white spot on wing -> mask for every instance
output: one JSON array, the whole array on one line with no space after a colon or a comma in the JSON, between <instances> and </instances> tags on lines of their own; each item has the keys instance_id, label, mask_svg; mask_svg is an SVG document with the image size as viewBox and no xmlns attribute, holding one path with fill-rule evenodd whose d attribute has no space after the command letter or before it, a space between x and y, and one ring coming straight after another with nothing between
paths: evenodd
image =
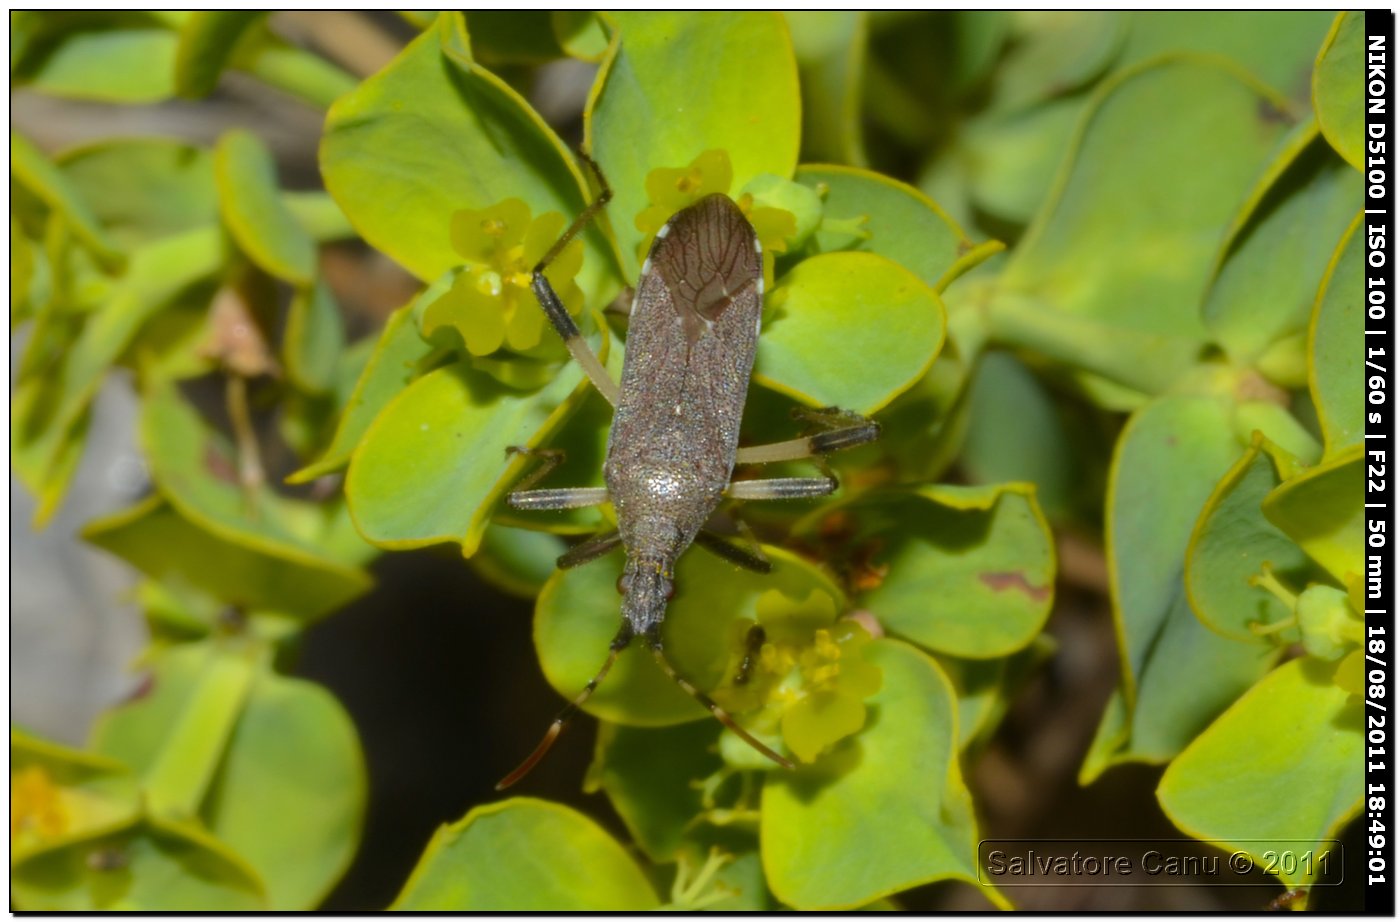
<instances>
[{"instance_id":1,"label":"white spot on wing","mask_svg":"<svg viewBox=\"0 0 1400 922\"><path fill-rule=\"evenodd\" d=\"M663 239L668 235L671 228L671 222L669 221L659 229L655 235L656 239Z\"/></svg>"},{"instance_id":2,"label":"white spot on wing","mask_svg":"<svg viewBox=\"0 0 1400 922\"><path fill-rule=\"evenodd\" d=\"M650 274L652 262L650 256L644 261L641 271L641 277Z\"/></svg>"}]
</instances>

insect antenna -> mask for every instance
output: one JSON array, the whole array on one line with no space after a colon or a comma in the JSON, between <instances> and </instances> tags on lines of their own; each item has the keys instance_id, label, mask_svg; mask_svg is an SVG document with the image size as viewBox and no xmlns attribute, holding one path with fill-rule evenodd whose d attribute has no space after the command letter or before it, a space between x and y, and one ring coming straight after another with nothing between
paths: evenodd
<instances>
[{"instance_id":1,"label":"insect antenna","mask_svg":"<svg viewBox=\"0 0 1400 922\"><path fill-rule=\"evenodd\" d=\"M741 726L722 708L707 695L678 674L664 654L659 639L650 641L650 648L660 668L689 695L694 698L725 726L734 732L750 746L774 762L787 769L794 769L793 763L773 750L753 736Z\"/></svg>"},{"instance_id":2,"label":"insect antenna","mask_svg":"<svg viewBox=\"0 0 1400 922\"><path fill-rule=\"evenodd\" d=\"M512 786L523 778L541 761L568 723L593 693L609 672L618 656L628 645L632 637L631 631L625 625L610 645L609 654L599 671L573 700L560 711L537 746L521 764L496 784L495 790L501 791Z\"/></svg>"}]
</instances>

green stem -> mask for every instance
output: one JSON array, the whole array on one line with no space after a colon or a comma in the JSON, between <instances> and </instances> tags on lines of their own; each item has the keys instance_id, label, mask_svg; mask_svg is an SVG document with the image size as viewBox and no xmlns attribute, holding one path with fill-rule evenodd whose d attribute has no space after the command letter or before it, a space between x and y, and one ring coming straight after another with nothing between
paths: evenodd
<instances>
[{"instance_id":1,"label":"green stem","mask_svg":"<svg viewBox=\"0 0 1400 922\"><path fill-rule=\"evenodd\" d=\"M160 754L144 778L148 805L153 814L176 820L191 819L197 812L223 756L224 750L242 710L255 670L254 658L248 654L215 648L211 653L208 665L170 733Z\"/></svg>"},{"instance_id":2,"label":"green stem","mask_svg":"<svg viewBox=\"0 0 1400 922\"><path fill-rule=\"evenodd\" d=\"M353 76L335 65L307 52L291 47L272 45L262 50L252 61L245 65L247 71L264 82L322 109L329 108L334 101L354 88L358 83Z\"/></svg>"}]
</instances>

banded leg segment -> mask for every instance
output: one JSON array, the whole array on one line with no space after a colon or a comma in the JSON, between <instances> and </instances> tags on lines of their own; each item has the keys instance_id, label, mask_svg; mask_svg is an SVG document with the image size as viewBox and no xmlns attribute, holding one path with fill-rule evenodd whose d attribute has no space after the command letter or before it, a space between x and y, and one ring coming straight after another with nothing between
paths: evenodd
<instances>
[{"instance_id":1,"label":"banded leg segment","mask_svg":"<svg viewBox=\"0 0 1400 922\"><path fill-rule=\"evenodd\" d=\"M808 478L779 478L748 480L731 482L724 492L726 496L740 500L768 500L809 498L829 495L837 489L839 483L834 476Z\"/></svg>"},{"instance_id":2,"label":"banded leg segment","mask_svg":"<svg viewBox=\"0 0 1400 922\"><path fill-rule=\"evenodd\" d=\"M580 157L589 165L600 183L600 195L579 214L561 236L550 248L532 270L531 287L541 307L573 356L585 372L597 390L613 405L617 405L619 389L589 346L583 339L579 329L564 307L544 273L547 267L563 249L611 200L612 191L601 171L589 157L580 153Z\"/></svg>"},{"instance_id":3,"label":"banded leg segment","mask_svg":"<svg viewBox=\"0 0 1400 922\"><path fill-rule=\"evenodd\" d=\"M824 456L839 451L875 441L881 432L879 423L852 412L833 407L816 410L798 408L793 415L812 422L823 430L800 438L759 446L739 447L736 456L736 464L762 464Z\"/></svg>"},{"instance_id":4,"label":"banded leg segment","mask_svg":"<svg viewBox=\"0 0 1400 922\"><path fill-rule=\"evenodd\" d=\"M520 454L539 459L541 463L537 468L519 481L518 488L507 496L507 503L513 508L523 510L563 510L598 505L607 501L609 497L605 487L592 487L557 488L533 490L529 488L549 474L563 462L565 456L563 451L555 449L534 449L516 446L506 448L507 454Z\"/></svg>"}]
</instances>

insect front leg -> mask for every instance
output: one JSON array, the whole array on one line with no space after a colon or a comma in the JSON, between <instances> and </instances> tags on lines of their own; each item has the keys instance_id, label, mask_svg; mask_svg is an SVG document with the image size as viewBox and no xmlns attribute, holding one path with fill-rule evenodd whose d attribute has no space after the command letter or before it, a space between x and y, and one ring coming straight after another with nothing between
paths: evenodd
<instances>
[{"instance_id":1,"label":"insect front leg","mask_svg":"<svg viewBox=\"0 0 1400 922\"><path fill-rule=\"evenodd\" d=\"M544 271L563 249L610 201L612 192L599 168L589 157L580 154L598 178L601 189L599 196L580 213L532 270L532 290L551 324L559 334L572 355L583 369L597 390L613 405L617 405L619 389L589 346L583 339L580 331L545 276Z\"/></svg>"}]
</instances>

